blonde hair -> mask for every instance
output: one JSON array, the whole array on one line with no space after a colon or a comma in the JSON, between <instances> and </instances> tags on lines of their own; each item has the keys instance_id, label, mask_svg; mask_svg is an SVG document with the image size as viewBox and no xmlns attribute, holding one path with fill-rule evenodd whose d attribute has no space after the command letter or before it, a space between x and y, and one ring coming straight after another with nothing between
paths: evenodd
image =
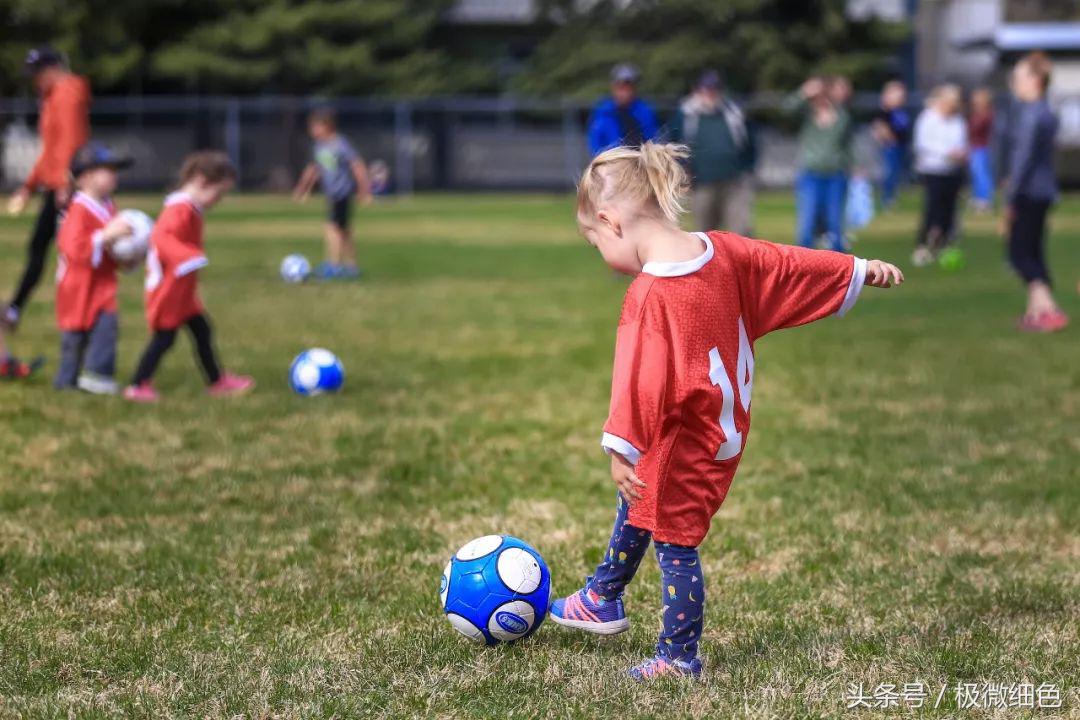
<instances>
[{"instance_id":1,"label":"blonde hair","mask_svg":"<svg viewBox=\"0 0 1080 720\"><path fill-rule=\"evenodd\" d=\"M616 198L640 203L649 211L677 224L681 215L685 212L684 199L688 190L688 176L681 161L689 157L689 149L683 145L646 142L640 148L621 146L604 151L594 158L584 172L578 186L577 209L579 214L594 213L601 204Z\"/></svg>"},{"instance_id":2,"label":"blonde hair","mask_svg":"<svg viewBox=\"0 0 1080 720\"><path fill-rule=\"evenodd\" d=\"M926 102L928 106L936 105L941 102L950 102L958 109L962 106L963 100L963 95L959 86L952 83L946 83L935 87L928 96Z\"/></svg>"}]
</instances>

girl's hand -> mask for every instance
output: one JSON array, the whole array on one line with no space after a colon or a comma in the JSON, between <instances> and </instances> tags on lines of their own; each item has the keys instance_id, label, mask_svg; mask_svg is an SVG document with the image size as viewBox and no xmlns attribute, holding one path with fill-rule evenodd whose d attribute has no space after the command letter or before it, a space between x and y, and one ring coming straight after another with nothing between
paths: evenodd
<instances>
[{"instance_id":1,"label":"girl's hand","mask_svg":"<svg viewBox=\"0 0 1080 720\"><path fill-rule=\"evenodd\" d=\"M133 228L123 217L117 216L111 219L105 226L102 231L102 240L104 244L110 246L121 238L132 234Z\"/></svg>"},{"instance_id":2,"label":"girl's hand","mask_svg":"<svg viewBox=\"0 0 1080 720\"><path fill-rule=\"evenodd\" d=\"M611 452L611 474L620 494L628 504L632 505L637 500L641 498L639 488L644 488L646 484L637 477L633 465L617 452Z\"/></svg>"},{"instance_id":3,"label":"girl's hand","mask_svg":"<svg viewBox=\"0 0 1080 720\"><path fill-rule=\"evenodd\" d=\"M894 285L901 285L904 281L904 276L901 270L895 265L878 260L868 260L864 283L869 286L883 288L888 288Z\"/></svg>"}]
</instances>

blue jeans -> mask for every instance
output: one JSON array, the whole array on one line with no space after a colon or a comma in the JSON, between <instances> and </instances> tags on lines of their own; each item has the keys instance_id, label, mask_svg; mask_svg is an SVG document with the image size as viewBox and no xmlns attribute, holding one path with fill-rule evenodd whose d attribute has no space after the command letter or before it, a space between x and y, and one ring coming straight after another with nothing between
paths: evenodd
<instances>
[{"instance_id":1,"label":"blue jeans","mask_svg":"<svg viewBox=\"0 0 1080 720\"><path fill-rule=\"evenodd\" d=\"M994 201L994 180L992 164L989 148L980 147L971 149L969 163L972 185L972 199L988 205Z\"/></svg>"},{"instance_id":2,"label":"blue jeans","mask_svg":"<svg viewBox=\"0 0 1080 720\"><path fill-rule=\"evenodd\" d=\"M891 207L895 201L898 190L904 176L906 153L904 146L897 144L883 146L881 152L883 171L881 194L881 202L884 207Z\"/></svg>"},{"instance_id":3,"label":"blue jeans","mask_svg":"<svg viewBox=\"0 0 1080 720\"><path fill-rule=\"evenodd\" d=\"M808 171L802 171L796 180L796 196L798 208L798 217L797 240L803 247L813 247L815 243L815 232L820 223L825 229L829 237L830 248L845 252L843 220L847 177L843 172L824 174Z\"/></svg>"}]
</instances>

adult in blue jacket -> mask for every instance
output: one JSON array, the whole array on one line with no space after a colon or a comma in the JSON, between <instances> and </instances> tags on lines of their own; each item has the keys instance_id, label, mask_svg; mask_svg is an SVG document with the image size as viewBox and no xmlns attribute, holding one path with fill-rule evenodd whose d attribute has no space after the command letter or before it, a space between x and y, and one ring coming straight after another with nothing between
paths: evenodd
<instances>
[{"instance_id":1,"label":"adult in blue jacket","mask_svg":"<svg viewBox=\"0 0 1080 720\"><path fill-rule=\"evenodd\" d=\"M656 139L659 127L654 110L648 103L637 97L637 84L641 75L635 66L625 63L614 66L611 75L611 96L602 100L595 106L588 125L588 139L590 150L594 156L608 149L622 145L639 147L643 142Z\"/></svg>"}]
</instances>

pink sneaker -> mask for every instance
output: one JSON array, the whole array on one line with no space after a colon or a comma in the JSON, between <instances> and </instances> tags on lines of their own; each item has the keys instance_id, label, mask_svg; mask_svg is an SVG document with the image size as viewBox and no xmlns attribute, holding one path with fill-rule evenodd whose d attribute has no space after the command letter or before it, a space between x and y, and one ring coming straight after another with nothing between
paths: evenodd
<instances>
[{"instance_id":1,"label":"pink sneaker","mask_svg":"<svg viewBox=\"0 0 1080 720\"><path fill-rule=\"evenodd\" d=\"M248 376L234 375L227 373L223 373L219 380L208 388L209 394L216 397L239 395L245 394L255 387L256 384L254 379Z\"/></svg>"},{"instance_id":2,"label":"pink sneaker","mask_svg":"<svg viewBox=\"0 0 1080 720\"><path fill-rule=\"evenodd\" d=\"M1036 316L1022 316L1018 322L1018 328L1022 331L1036 333L1050 333L1060 331L1064 329L1068 326L1069 322L1068 316L1063 312L1059 310L1050 312L1043 313Z\"/></svg>"},{"instance_id":3,"label":"pink sneaker","mask_svg":"<svg viewBox=\"0 0 1080 720\"><path fill-rule=\"evenodd\" d=\"M148 404L159 402L160 396L150 382L145 382L139 385L132 385L127 387L123 392L124 399L132 402Z\"/></svg>"}]
</instances>

